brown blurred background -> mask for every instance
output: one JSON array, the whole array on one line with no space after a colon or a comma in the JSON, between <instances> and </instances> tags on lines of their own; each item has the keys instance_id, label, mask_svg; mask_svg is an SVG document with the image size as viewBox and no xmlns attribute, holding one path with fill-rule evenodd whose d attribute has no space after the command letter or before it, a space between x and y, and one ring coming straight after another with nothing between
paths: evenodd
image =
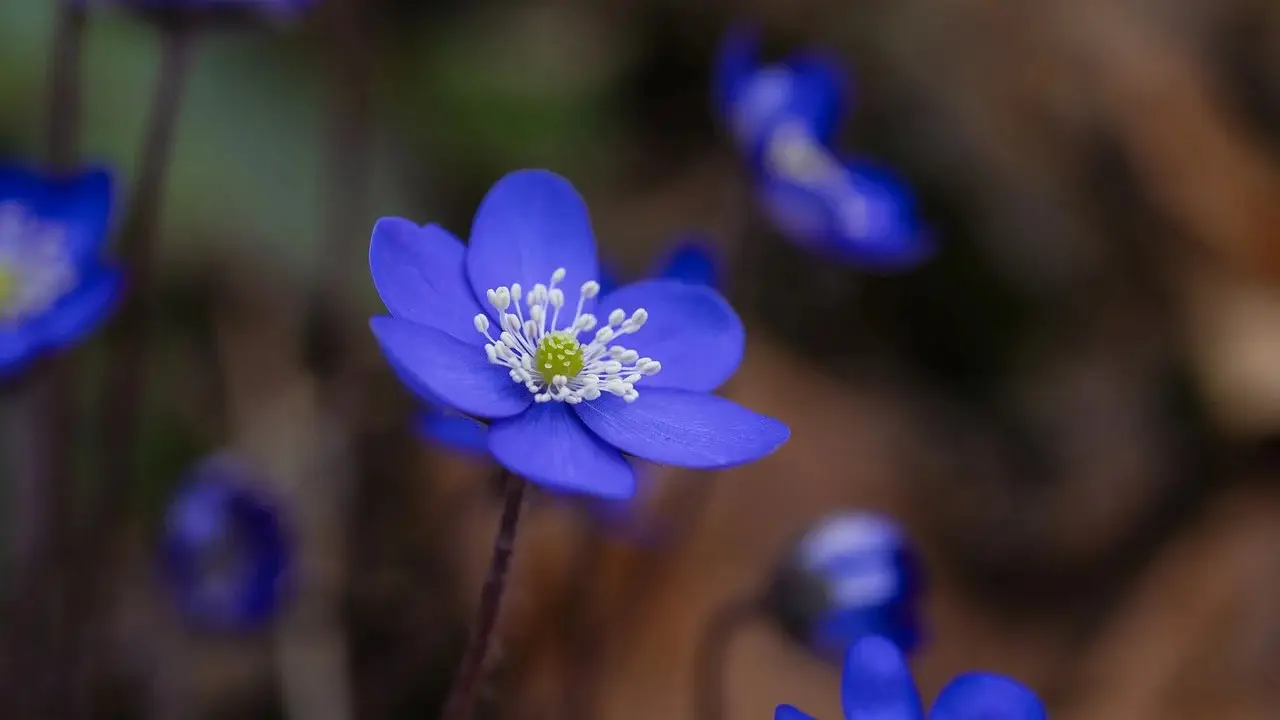
<instances>
[{"instance_id":1,"label":"brown blurred background","mask_svg":"<svg viewBox=\"0 0 1280 720\"><path fill-rule=\"evenodd\" d=\"M221 34L206 41L180 131L163 244L164 299L159 307L143 472L129 493L133 517L109 552L117 595L89 611L104 640L92 662L94 717L317 719L431 717L460 652L500 509L489 465L436 451L412 433L413 399L388 373L364 322L379 309L364 261L370 227L381 214L438 221L461 235L487 185L514 167L546 166L572 179L589 201L604 255L636 275L682 230L709 230L732 265L748 246L768 262L732 266L729 291L750 329L747 360L726 393L791 425L792 441L770 459L716 475L660 470L635 503L641 520L671 531L658 548L600 533L573 504L536 498L523 529L484 712L513 720L693 718L693 656L702 628L718 607L763 585L795 534L834 508L882 509L905 523L921 547L932 582L917 673L926 697L958 671L980 668L1012 674L1038 690L1056 720L1189 720L1277 717L1280 695L1280 197L1280 5L1268 0L759 0L748 3L372 0L343 7L335 0L294 31ZM724 29L737 20L755 21L778 47L823 46L841 55L857 82L843 146L896 168L916 189L942 251L928 266L901 276L872 276L794 250L764 222L709 103L710 64ZM291 501L304 537L302 594L269 635L217 639L185 631L156 585L152 544L168 491L190 461L228 445L257 461ZM146 26L114 14L94 21L87 49L87 147L129 171L157 48ZM733 641L726 670L729 718L769 717L779 701L838 718L838 673L759 621ZM19 156L37 148L52 9L46 0L0 2L0 148ZM347 196L326 187L334 173L351 181Z\"/></svg>"}]
</instances>

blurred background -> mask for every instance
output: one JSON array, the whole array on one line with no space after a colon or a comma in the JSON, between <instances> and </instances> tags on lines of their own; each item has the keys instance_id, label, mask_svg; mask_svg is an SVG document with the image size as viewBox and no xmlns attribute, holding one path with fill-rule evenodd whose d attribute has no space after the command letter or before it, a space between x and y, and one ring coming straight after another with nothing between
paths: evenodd
<instances>
[{"instance_id":1,"label":"blurred background","mask_svg":"<svg viewBox=\"0 0 1280 720\"><path fill-rule=\"evenodd\" d=\"M716 614L767 586L797 536L832 510L876 510L902 523L923 559L922 641L912 663L926 698L961 670L994 669L1027 682L1061 720L1160 720L1275 717L1280 692L1280 180L1280 6L1268 0L764 0L709 3L560 0L331 0L295 27L212 33L203 38L179 127L164 216L139 472L134 482L108 491L125 508L108 541L62 553L38 586L6 587L45 598L53 629L17 649L42 692L82 697L76 718L432 718L463 648L501 506L492 464L433 444L416 431L417 402L391 375L366 326L382 309L366 270L369 229L384 214L437 222L464 238L484 190L509 169L544 166L569 177L588 200L605 262L622 278L640 277L683 232L711 237L749 336L747 360L724 394L790 425L793 439L769 459L719 474L652 468L636 501L605 517L573 501L535 495L528 510L482 708L487 718L695 719L698 645ZM765 217L710 97L713 62L727 28L754 22L771 48L823 47L849 70L854 111L839 144L895 170L914 190L939 252L916 271L877 275L828 261L791 244ZM278 499L290 529L291 594L262 626L233 633L192 627L174 602L158 558L166 511L192 465L213 453L235 454ZM94 15L85 44L85 156L115 165L128 186L159 54L155 32L120 12ZM744 625L723 651L724 717L768 717L781 701L838 718L839 666L810 653L765 616ZM0 155L34 159L39 151L55 4L46 0L0 2ZM105 359L93 341L75 351L88 414ZM111 592L82 601L64 580L86 564L106 569ZM16 546L22 513L5 513L6 547ZM67 449L93 478L93 444ZM90 628L71 653L58 627Z\"/></svg>"}]
</instances>

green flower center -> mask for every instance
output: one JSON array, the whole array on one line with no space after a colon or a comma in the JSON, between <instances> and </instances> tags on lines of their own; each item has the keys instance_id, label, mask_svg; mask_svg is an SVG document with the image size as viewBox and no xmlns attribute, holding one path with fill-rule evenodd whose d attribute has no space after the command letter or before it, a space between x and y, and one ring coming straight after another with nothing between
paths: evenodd
<instances>
[{"instance_id":1,"label":"green flower center","mask_svg":"<svg viewBox=\"0 0 1280 720\"><path fill-rule=\"evenodd\" d=\"M544 377L549 379L555 376L563 376L567 378L574 378L581 372L584 366L583 354L579 342L568 333L554 332L546 335L539 342L535 358L536 369Z\"/></svg>"},{"instance_id":2,"label":"green flower center","mask_svg":"<svg viewBox=\"0 0 1280 720\"><path fill-rule=\"evenodd\" d=\"M13 307L16 303L19 293L19 287L17 274L11 269L3 264L0 264L0 313Z\"/></svg>"}]
</instances>

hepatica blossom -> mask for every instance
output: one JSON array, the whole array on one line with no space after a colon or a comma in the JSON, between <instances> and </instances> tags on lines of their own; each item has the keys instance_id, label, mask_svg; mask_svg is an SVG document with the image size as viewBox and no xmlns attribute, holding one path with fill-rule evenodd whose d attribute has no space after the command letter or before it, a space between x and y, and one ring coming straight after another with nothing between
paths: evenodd
<instances>
[{"instance_id":1,"label":"hepatica blossom","mask_svg":"<svg viewBox=\"0 0 1280 720\"><path fill-rule=\"evenodd\" d=\"M754 34L736 30L723 44L717 65L715 91L718 112L727 121L739 150L744 154L764 210L783 235L803 248L868 268L900 269L916 265L931 254L931 242L919 223L914 199L908 188L891 173L866 162L843 160L834 148L835 136L849 103L844 96L846 83L834 60L816 53L801 53L781 62L761 64Z\"/></svg>"},{"instance_id":2,"label":"hepatica blossom","mask_svg":"<svg viewBox=\"0 0 1280 720\"><path fill-rule=\"evenodd\" d=\"M926 715L902 651L887 638L870 635L852 646L845 657L845 669L841 679L840 699L846 720L926 720L1015 720L1045 720L1044 707L1034 693L1014 680L990 673L966 673L951 681L933 704L933 710ZM780 705L773 716L775 720L815 720L791 705Z\"/></svg>"},{"instance_id":3,"label":"hepatica blossom","mask_svg":"<svg viewBox=\"0 0 1280 720\"><path fill-rule=\"evenodd\" d=\"M182 616L191 624L203 630L222 632L257 629L276 616L288 592L292 552L279 503L265 490L247 464L227 456L214 456L193 466L166 511L162 549L165 575Z\"/></svg>"},{"instance_id":4,"label":"hepatica blossom","mask_svg":"<svg viewBox=\"0 0 1280 720\"><path fill-rule=\"evenodd\" d=\"M635 473L624 454L658 463L703 469L726 468L764 457L790 436L785 425L710 393L730 377L741 361L746 336L740 319L720 294L708 287L667 279L642 280L601 296L596 245L585 203L568 181L546 170L523 170L506 175L491 188L476 214L467 247L441 228L396 218L381 219L373 231L369 258L374 282L391 315L372 318L371 327L395 371L425 400L490 422L488 448L497 461L512 472L551 489L621 499L634 495Z\"/></svg>"},{"instance_id":5,"label":"hepatica blossom","mask_svg":"<svg viewBox=\"0 0 1280 720\"><path fill-rule=\"evenodd\" d=\"M859 641L848 650L843 671L841 694L843 713L846 720L1017 720L1045 720L1047 716L1043 705L1031 690L1011 679L997 674L978 672L963 674L951 681L941 692L930 712L926 715L902 651L886 637L870 636ZM775 720L815 720L792 706L783 705L776 709Z\"/></svg>"},{"instance_id":6,"label":"hepatica blossom","mask_svg":"<svg viewBox=\"0 0 1280 720\"><path fill-rule=\"evenodd\" d=\"M808 530L785 560L769 592L767 604L786 631L819 654L838 661L855 641L869 635L884 635L906 652L918 644L922 574L921 564L904 531L889 518L866 512L846 512L827 517Z\"/></svg>"},{"instance_id":7,"label":"hepatica blossom","mask_svg":"<svg viewBox=\"0 0 1280 720\"><path fill-rule=\"evenodd\" d=\"M486 423L433 403L427 403L418 418L418 429L424 437L450 450L473 456L488 456L488 436ZM718 288L719 271L715 257L709 246L698 240L687 239L676 244L661 259L651 276L705 285ZM601 293L607 296L616 286L611 277L602 272L600 279Z\"/></svg>"},{"instance_id":8,"label":"hepatica blossom","mask_svg":"<svg viewBox=\"0 0 1280 720\"><path fill-rule=\"evenodd\" d=\"M120 273L104 264L100 252L107 235L112 203L112 182L106 171L91 170L69 178L47 177L30 169L0 166L0 378L14 374L43 353L72 346L99 325L111 313L120 290Z\"/></svg>"}]
</instances>

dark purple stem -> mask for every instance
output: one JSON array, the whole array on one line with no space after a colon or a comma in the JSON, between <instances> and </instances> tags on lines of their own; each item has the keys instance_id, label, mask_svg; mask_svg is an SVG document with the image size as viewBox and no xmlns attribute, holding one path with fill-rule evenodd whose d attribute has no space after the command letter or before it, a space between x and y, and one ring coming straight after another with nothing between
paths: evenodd
<instances>
[{"instance_id":1,"label":"dark purple stem","mask_svg":"<svg viewBox=\"0 0 1280 720\"><path fill-rule=\"evenodd\" d=\"M506 473L505 497L503 512L493 549L489 571L482 591L475 627L442 713L442 720L471 720L481 679L484 675L485 661L491 646L505 588L521 512L526 484L522 478Z\"/></svg>"},{"instance_id":2,"label":"dark purple stem","mask_svg":"<svg viewBox=\"0 0 1280 720\"><path fill-rule=\"evenodd\" d=\"M104 397L97 427L102 445L102 462L98 491L92 504L80 557L81 563L72 612L67 613L75 649L72 671L82 708L93 668L100 665L96 643L89 630L92 613L105 605L117 529L126 517L131 494L128 489L136 485L138 445L147 397L148 362L150 357L150 318L155 296L154 256L176 129L195 51L195 28L180 17L161 22L161 57L130 204L120 239L119 257L130 278L120 315L107 337L108 362Z\"/></svg>"}]
</instances>

